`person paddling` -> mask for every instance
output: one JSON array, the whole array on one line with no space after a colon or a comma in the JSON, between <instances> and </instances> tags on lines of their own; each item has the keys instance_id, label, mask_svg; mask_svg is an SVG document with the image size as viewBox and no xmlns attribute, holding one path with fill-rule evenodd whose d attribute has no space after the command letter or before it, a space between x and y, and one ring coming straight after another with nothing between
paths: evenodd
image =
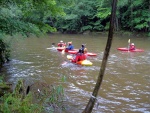
<instances>
[{"instance_id":1,"label":"person paddling","mask_svg":"<svg viewBox=\"0 0 150 113\"><path fill-rule=\"evenodd\" d=\"M62 39L58 44L58 47L65 47L66 45L66 43L63 43Z\"/></svg>"},{"instance_id":2,"label":"person paddling","mask_svg":"<svg viewBox=\"0 0 150 113\"><path fill-rule=\"evenodd\" d=\"M75 49L74 48L74 45L73 47L72 42L68 42L68 48L67 46L66 51L71 50Z\"/></svg>"},{"instance_id":3,"label":"person paddling","mask_svg":"<svg viewBox=\"0 0 150 113\"><path fill-rule=\"evenodd\" d=\"M72 62L77 63L78 61L82 61L86 59L86 55L84 53L83 54L81 49L80 48L74 59L71 60Z\"/></svg>"},{"instance_id":4,"label":"person paddling","mask_svg":"<svg viewBox=\"0 0 150 113\"><path fill-rule=\"evenodd\" d=\"M135 50L135 46L134 43L131 43L130 46L130 50Z\"/></svg>"}]
</instances>

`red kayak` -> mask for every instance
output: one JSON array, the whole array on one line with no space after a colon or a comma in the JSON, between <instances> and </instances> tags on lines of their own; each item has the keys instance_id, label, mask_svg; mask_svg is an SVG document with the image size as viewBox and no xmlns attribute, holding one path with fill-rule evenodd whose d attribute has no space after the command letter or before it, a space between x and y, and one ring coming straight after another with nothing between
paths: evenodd
<instances>
[{"instance_id":1,"label":"red kayak","mask_svg":"<svg viewBox=\"0 0 150 113\"><path fill-rule=\"evenodd\" d=\"M137 48L134 50L129 50L129 49L125 47L123 48L117 48L117 50L123 51L136 52L143 52L145 50L141 49L137 49Z\"/></svg>"},{"instance_id":2,"label":"red kayak","mask_svg":"<svg viewBox=\"0 0 150 113\"><path fill-rule=\"evenodd\" d=\"M89 53L89 52L85 54L88 56L97 56L97 54L93 53ZM75 54L79 51L70 51L72 50L69 51L67 52L71 54Z\"/></svg>"},{"instance_id":3,"label":"red kayak","mask_svg":"<svg viewBox=\"0 0 150 113\"><path fill-rule=\"evenodd\" d=\"M60 51L64 50L65 49L65 52L74 51L78 52L78 49L68 50L66 50L65 47L57 47L57 50Z\"/></svg>"},{"instance_id":4,"label":"red kayak","mask_svg":"<svg viewBox=\"0 0 150 113\"><path fill-rule=\"evenodd\" d=\"M71 54L75 54L79 51L70 50L67 52Z\"/></svg>"},{"instance_id":5,"label":"red kayak","mask_svg":"<svg viewBox=\"0 0 150 113\"><path fill-rule=\"evenodd\" d=\"M57 50L60 51L64 50L66 48L62 47L57 47Z\"/></svg>"},{"instance_id":6,"label":"red kayak","mask_svg":"<svg viewBox=\"0 0 150 113\"><path fill-rule=\"evenodd\" d=\"M89 53L89 52L85 54L88 56L97 56L97 54L93 53Z\"/></svg>"}]
</instances>

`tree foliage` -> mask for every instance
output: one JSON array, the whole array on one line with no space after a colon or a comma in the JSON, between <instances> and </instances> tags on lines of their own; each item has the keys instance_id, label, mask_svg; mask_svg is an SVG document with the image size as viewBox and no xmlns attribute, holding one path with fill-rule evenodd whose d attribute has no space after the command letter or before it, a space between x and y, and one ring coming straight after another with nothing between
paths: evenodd
<instances>
[{"instance_id":1,"label":"tree foliage","mask_svg":"<svg viewBox=\"0 0 150 113\"><path fill-rule=\"evenodd\" d=\"M53 32L57 30L55 29L51 23L51 19L49 18L55 17L58 15L62 15L66 14L64 13L62 8L58 6L57 1L53 0L1 0L0 3L0 44L0 57L1 61L5 61L6 54L6 46L4 48L3 44L6 45L7 45L3 40L4 37L2 36L6 35L10 35L12 36L16 34L21 34L27 36L31 34L35 34L38 35L41 33ZM1 34L5 34L3 35Z\"/></svg>"},{"instance_id":2,"label":"tree foliage","mask_svg":"<svg viewBox=\"0 0 150 113\"><path fill-rule=\"evenodd\" d=\"M81 0L76 0L75 2L68 7L64 7L64 10L66 14L67 15L63 17L59 17L57 21L55 23L56 28L61 31L64 32L76 33L81 32L88 30L100 30L101 26L100 24L94 24L97 23L99 21L100 21L97 17L96 15L97 11L97 4L99 3L91 0L88 1L86 0L79 1Z\"/></svg>"},{"instance_id":3,"label":"tree foliage","mask_svg":"<svg viewBox=\"0 0 150 113\"><path fill-rule=\"evenodd\" d=\"M108 30L109 20L110 22L111 5L111 1L101 0L94 1L90 0L84 0L80 1L78 0L74 0L74 4L69 5L68 7L64 7L64 8L66 15L67 16L60 17L55 20L55 27L59 30L63 32L75 33L79 32L83 32L87 30L94 31L101 31ZM118 1L117 12L117 14L115 24L118 25L116 29L117 30L122 30L139 31L149 32L150 22L150 15L148 12L150 11L148 3L150 2L147 0L135 0L137 1L131 0L121 0L123 1Z\"/></svg>"},{"instance_id":4,"label":"tree foliage","mask_svg":"<svg viewBox=\"0 0 150 113\"><path fill-rule=\"evenodd\" d=\"M10 2L8 2L4 0L2 4L1 2L1 7L0 14L2 15L0 18L0 23L1 21L0 27L2 31L4 33L12 35L18 33L24 34L31 33L37 34L40 32L42 33L56 31L56 29L48 24L49 22L48 18L50 18L56 15L62 15L64 14L62 8L57 7L56 1L54 0L33 0L35 1L29 0L13 0Z\"/></svg>"},{"instance_id":5,"label":"tree foliage","mask_svg":"<svg viewBox=\"0 0 150 113\"><path fill-rule=\"evenodd\" d=\"M117 16L118 16L120 20L120 24L122 25L121 28L125 30L130 29L131 31L135 30L133 31L148 31L150 19L150 14L148 13L150 10L148 4L149 3L148 0L135 0L137 1L131 0L124 0L125 2L123 5L123 1L118 2L119 4L118 6L119 12Z\"/></svg>"}]
</instances>

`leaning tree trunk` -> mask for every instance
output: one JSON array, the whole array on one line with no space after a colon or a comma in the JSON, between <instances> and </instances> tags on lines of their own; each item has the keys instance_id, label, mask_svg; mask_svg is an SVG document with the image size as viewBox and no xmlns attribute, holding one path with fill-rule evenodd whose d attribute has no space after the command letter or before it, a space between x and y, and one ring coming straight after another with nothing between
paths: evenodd
<instances>
[{"instance_id":1,"label":"leaning tree trunk","mask_svg":"<svg viewBox=\"0 0 150 113\"><path fill-rule=\"evenodd\" d=\"M107 61L109 54L110 49L111 47L113 36L114 25L116 10L117 0L113 0L111 15L111 17L109 31L107 42L106 48L105 49L103 58L99 74L96 85L95 86L93 93L86 107L83 112L84 113L91 113L95 103L97 95L101 85L103 78L106 66Z\"/></svg>"}]
</instances>

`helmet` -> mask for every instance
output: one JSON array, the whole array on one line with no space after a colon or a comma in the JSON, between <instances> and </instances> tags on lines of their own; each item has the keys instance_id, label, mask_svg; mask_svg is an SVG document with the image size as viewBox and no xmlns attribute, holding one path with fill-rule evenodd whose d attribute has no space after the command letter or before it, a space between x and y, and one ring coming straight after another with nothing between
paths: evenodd
<instances>
[{"instance_id":1,"label":"helmet","mask_svg":"<svg viewBox=\"0 0 150 113\"><path fill-rule=\"evenodd\" d=\"M80 46L85 47L85 45L83 44Z\"/></svg>"},{"instance_id":2,"label":"helmet","mask_svg":"<svg viewBox=\"0 0 150 113\"><path fill-rule=\"evenodd\" d=\"M61 40L60 42L62 43L64 41Z\"/></svg>"},{"instance_id":3,"label":"helmet","mask_svg":"<svg viewBox=\"0 0 150 113\"><path fill-rule=\"evenodd\" d=\"M131 43L131 45L134 45L134 43Z\"/></svg>"}]
</instances>

